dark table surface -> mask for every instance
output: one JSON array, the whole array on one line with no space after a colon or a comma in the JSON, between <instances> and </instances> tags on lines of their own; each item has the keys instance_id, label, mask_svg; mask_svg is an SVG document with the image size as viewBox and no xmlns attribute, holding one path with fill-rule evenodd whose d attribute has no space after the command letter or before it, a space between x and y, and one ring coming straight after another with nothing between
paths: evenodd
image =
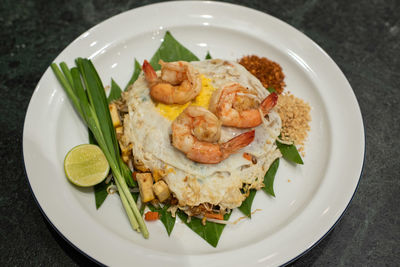
<instances>
[{"instance_id":1,"label":"dark table surface","mask_svg":"<svg viewBox=\"0 0 400 267\"><path fill-rule=\"evenodd\" d=\"M347 0L333 1L311 0L271 1L228 1L257 9L283 20L304 33L321 46L339 66L349 81L356 95L362 112L366 133L366 161L358 190L343 217L332 231L310 251L291 265L298 266L395 266L400 264L399 234L400 230L399 193L400 169L399 142L400 108L400 1L351 1ZM29 188L24 169L22 154L22 135L25 113L36 84L53 59L71 42L84 31L104 20L121 12L157 1L102 0L72 1L24 1L2 0L0 4L0 100L0 130L1 134L0 145L2 178L0 200L0 266L45 265L69 266L93 264L88 259L73 248L48 223L37 206Z\"/></svg>"}]
</instances>

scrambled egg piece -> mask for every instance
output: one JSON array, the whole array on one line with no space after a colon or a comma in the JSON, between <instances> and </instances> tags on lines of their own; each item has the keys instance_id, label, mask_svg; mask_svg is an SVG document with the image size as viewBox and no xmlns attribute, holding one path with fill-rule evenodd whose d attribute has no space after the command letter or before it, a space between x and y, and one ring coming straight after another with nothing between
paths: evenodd
<instances>
[{"instance_id":1,"label":"scrambled egg piece","mask_svg":"<svg viewBox=\"0 0 400 267\"><path fill-rule=\"evenodd\" d=\"M203 75L201 75L202 88L198 96L193 100L185 104L165 104L158 102L156 106L157 111L163 116L169 120L172 121L189 105L206 107L204 108L208 108L212 94L215 89L211 84L211 80Z\"/></svg>"}]
</instances>

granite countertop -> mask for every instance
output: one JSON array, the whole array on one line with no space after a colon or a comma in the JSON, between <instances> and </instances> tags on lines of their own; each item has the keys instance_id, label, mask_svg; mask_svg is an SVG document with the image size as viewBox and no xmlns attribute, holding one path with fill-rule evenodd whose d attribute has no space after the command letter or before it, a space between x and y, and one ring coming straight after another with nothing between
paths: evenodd
<instances>
[{"instance_id":1,"label":"granite countertop","mask_svg":"<svg viewBox=\"0 0 400 267\"><path fill-rule=\"evenodd\" d=\"M271 1L249 1L227 1L254 8L281 19L304 33L321 46L339 66L349 81L359 102L364 121L366 136L366 157L363 174L357 192L343 217L329 234L309 252L290 265L299 266L398 266L400 259L400 225L399 198L400 148L398 139L400 124L400 1L350 1L346 0L332 1L313 0ZM2 0L0 4L1 41L0 46L0 95L3 100L0 109L1 136L0 143L2 182L0 198L0 233L1 239L0 266L71 266L94 264L77 251L56 232L41 213L32 195L25 175L22 154L22 135L25 113L36 84L53 59L71 42L87 29L112 16L133 8L158 1L102 1L59 1L27 1Z\"/></svg>"}]
</instances>

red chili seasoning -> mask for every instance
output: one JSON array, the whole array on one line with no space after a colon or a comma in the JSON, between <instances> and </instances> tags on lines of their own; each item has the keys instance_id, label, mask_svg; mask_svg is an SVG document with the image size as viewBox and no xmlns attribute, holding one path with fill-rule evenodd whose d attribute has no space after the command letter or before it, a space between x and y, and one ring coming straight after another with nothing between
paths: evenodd
<instances>
[{"instance_id":1,"label":"red chili seasoning","mask_svg":"<svg viewBox=\"0 0 400 267\"><path fill-rule=\"evenodd\" d=\"M270 60L264 57L260 57L253 55L248 55L250 56L245 56L240 59L239 62L242 65L252 74L259 79L265 88L274 88L279 95L283 92L285 85L284 79L285 75L283 74L281 66L277 63Z\"/></svg>"}]
</instances>

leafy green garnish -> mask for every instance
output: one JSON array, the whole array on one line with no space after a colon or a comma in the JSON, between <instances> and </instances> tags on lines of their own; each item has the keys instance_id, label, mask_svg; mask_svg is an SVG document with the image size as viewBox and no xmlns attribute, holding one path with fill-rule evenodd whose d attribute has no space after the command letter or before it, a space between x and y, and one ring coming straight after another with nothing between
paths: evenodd
<instances>
[{"instance_id":1,"label":"leafy green garnish","mask_svg":"<svg viewBox=\"0 0 400 267\"><path fill-rule=\"evenodd\" d=\"M124 177L127 184L131 187L137 187L138 185L136 181L134 179L133 181L132 173L128 166L124 163L121 157L119 157L119 160L121 168L121 172L123 176Z\"/></svg>"},{"instance_id":2,"label":"leafy green garnish","mask_svg":"<svg viewBox=\"0 0 400 267\"><path fill-rule=\"evenodd\" d=\"M109 185L104 182L106 181L102 181L102 182L94 186L94 190L95 198L96 209L99 209L100 207L103 203L108 195L107 188Z\"/></svg>"},{"instance_id":3,"label":"leafy green garnish","mask_svg":"<svg viewBox=\"0 0 400 267\"><path fill-rule=\"evenodd\" d=\"M169 205L165 205L161 208L157 208L152 205L148 205L149 209L154 212L155 211L159 213L161 222L163 223L166 229L169 237L174 227L176 219L176 217L172 217L171 213L166 210L169 208Z\"/></svg>"},{"instance_id":4,"label":"leafy green garnish","mask_svg":"<svg viewBox=\"0 0 400 267\"><path fill-rule=\"evenodd\" d=\"M275 197L275 194L273 188L274 179L278 168L279 166L279 158L277 158L271 165L268 170L264 177L264 182L265 188L264 186L263 191L270 195Z\"/></svg>"},{"instance_id":5,"label":"leafy green garnish","mask_svg":"<svg viewBox=\"0 0 400 267\"><path fill-rule=\"evenodd\" d=\"M159 48L151 59L150 63L156 71L162 67L158 63L160 59L161 59L167 62L180 61L178 60L187 61L197 61L200 59L181 44L173 37L169 31L167 31L164 36L164 39Z\"/></svg>"},{"instance_id":6,"label":"leafy green garnish","mask_svg":"<svg viewBox=\"0 0 400 267\"><path fill-rule=\"evenodd\" d=\"M147 205L142 203L142 204L139 210L140 213L143 217L144 211ZM136 200L137 202L137 199Z\"/></svg>"},{"instance_id":7,"label":"leafy green garnish","mask_svg":"<svg viewBox=\"0 0 400 267\"><path fill-rule=\"evenodd\" d=\"M249 194L247 198L243 201L241 205L238 209L245 215L250 218L251 218L251 209L252 203L256 194L257 190L253 189L251 189Z\"/></svg>"},{"instance_id":8,"label":"leafy green garnish","mask_svg":"<svg viewBox=\"0 0 400 267\"><path fill-rule=\"evenodd\" d=\"M122 91L121 89L116 82L112 79L111 82L111 88L110 93L107 99L108 103L112 102L112 101L120 98L121 96Z\"/></svg>"},{"instance_id":9,"label":"leafy green garnish","mask_svg":"<svg viewBox=\"0 0 400 267\"><path fill-rule=\"evenodd\" d=\"M92 144L98 145L95 139L95 138L89 128L88 129L88 135L89 143Z\"/></svg>"},{"instance_id":10,"label":"leafy green garnish","mask_svg":"<svg viewBox=\"0 0 400 267\"><path fill-rule=\"evenodd\" d=\"M295 145L294 144L290 145L283 144L278 141L276 141L276 144L284 158L295 163L299 164L303 164L303 160L302 160L300 155Z\"/></svg>"},{"instance_id":11,"label":"leafy green garnish","mask_svg":"<svg viewBox=\"0 0 400 267\"><path fill-rule=\"evenodd\" d=\"M71 73L66 63L62 62L61 64L60 62L60 67L67 81L72 88L73 90L73 81Z\"/></svg>"},{"instance_id":12,"label":"leafy green garnish","mask_svg":"<svg viewBox=\"0 0 400 267\"><path fill-rule=\"evenodd\" d=\"M126 91L130 85L132 85L137 79L141 71L141 66L139 62L135 59L134 66L134 70L132 75L129 81L125 87L124 91Z\"/></svg>"},{"instance_id":13,"label":"leafy green garnish","mask_svg":"<svg viewBox=\"0 0 400 267\"><path fill-rule=\"evenodd\" d=\"M137 192L133 193L131 193L132 196L135 201L136 203L138 199L140 194ZM141 214L143 215L142 212Z\"/></svg>"},{"instance_id":14,"label":"leafy green garnish","mask_svg":"<svg viewBox=\"0 0 400 267\"><path fill-rule=\"evenodd\" d=\"M276 92L276 90L272 87L268 87L267 90L271 93Z\"/></svg>"},{"instance_id":15,"label":"leafy green garnish","mask_svg":"<svg viewBox=\"0 0 400 267\"><path fill-rule=\"evenodd\" d=\"M105 180L100 183L94 186L94 191L95 199L96 209L99 209L100 207L104 202L108 195L107 189L108 185L105 182ZM98 145L90 129L88 129L88 133L89 143L92 144Z\"/></svg>"},{"instance_id":16,"label":"leafy green garnish","mask_svg":"<svg viewBox=\"0 0 400 267\"><path fill-rule=\"evenodd\" d=\"M209 51L207 51L207 53L205 57L206 60L212 59L211 55Z\"/></svg>"},{"instance_id":17,"label":"leafy green garnish","mask_svg":"<svg viewBox=\"0 0 400 267\"><path fill-rule=\"evenodd\" d=\"M220 237L225 226L225 224L220 224L212 222L207 221L205 226L201 223L201 219L193 217L191 217L191 221L187 222L188 217L183 211L177 210L177 214L182 221L191 229L200 236L211 245L214 247L216 247L218 243ZM227 214L225 214L224 219L225 221L229 220L231 213Z\"/></svg>"}]
</instances>

